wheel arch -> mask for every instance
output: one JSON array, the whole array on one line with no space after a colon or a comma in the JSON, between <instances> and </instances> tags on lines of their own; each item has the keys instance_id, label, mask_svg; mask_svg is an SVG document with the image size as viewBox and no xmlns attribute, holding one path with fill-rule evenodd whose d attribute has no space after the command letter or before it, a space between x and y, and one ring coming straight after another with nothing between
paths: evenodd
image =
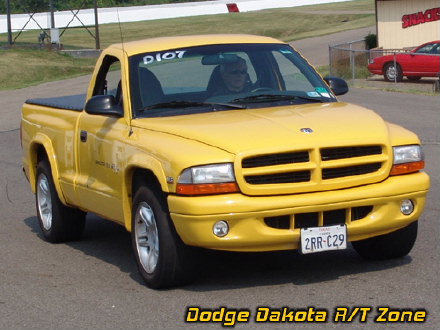
<instances>
[{"instance_id":1,"label":"wheel arch","mask_svg":"<svg viewBox=\"0 0 440 330\"><path fill-rule=\"evenodd\" d=\"M138 188L143 185L148 186L163 193L165 197L169 190L165 175L163 169L158 161L148 160L144 159L144 161L133 163L126 168L125 172L122 196L125 228L129 231L131 231L131 224L133 201L134 196Z\"/></svg>"},{"instance_id":2,"label":"wheel arch","mask_svg":"<svg viewBox=\"0 0 440 330\"><path fill-rule=\"evenodd\" d=\"M59 181L59 173L56 158L52 144L50 140L47 136L42 135L38 135L31 143L29 147L29 157L30 161L29 172L29 179L31 186L31 188L34 193L36 192L37 172L37 166L40 161L45 160L49 163L54 184L60 201L64 204L66 203L61 188Z\"/></svg>"}]
</instances>

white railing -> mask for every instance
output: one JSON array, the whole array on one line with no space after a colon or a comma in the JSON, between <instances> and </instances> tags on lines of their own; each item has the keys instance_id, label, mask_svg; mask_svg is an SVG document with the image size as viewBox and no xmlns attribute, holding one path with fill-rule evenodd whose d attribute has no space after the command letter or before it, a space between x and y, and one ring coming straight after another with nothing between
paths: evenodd
<instances>
[{"instance_id":1,"label":"white railing","mask_svg":"<svg viewBox=\"0 0 440 330\"><path fill-rule=\"evenodd\" d=\"M273 8L284 8L325 3L348 1L346 0L297 0L293 1L283 0L217 0L215 1L189 2L158 5L152 5L129 7L107 8L99 8L98 11L99 24L113 23L118 22L118 11L119 13L119 22L129 22L159 19L205 15L228 13L227 3L236 3L240 12L252 11ZM29 16L28 14L21 14L11 15L11 19L12 31L18 31L23 30L23 26L28 22L25 30L39 30L40 26L44 29L50 29L51 25L50 12L44 13L37 13L33 16L34 20L29 21ZM71 11L58 11L54 13L55 19L55 27L60 28L66 27L73 18L75 20L68 26L73 27L82 26L80 20L86 25L91 26L95 24L94 19L94 9L81 9L78 13L79 20L75 18ZM0 33L7 33L7 19L6 15L0 15Z\"/></svg>"}]
</instances>

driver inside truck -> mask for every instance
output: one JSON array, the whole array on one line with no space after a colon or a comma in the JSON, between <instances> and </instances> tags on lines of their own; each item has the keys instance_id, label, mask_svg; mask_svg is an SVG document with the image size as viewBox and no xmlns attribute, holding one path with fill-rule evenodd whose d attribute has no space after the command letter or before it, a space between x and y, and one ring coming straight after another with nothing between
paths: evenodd
<instances>
[{"instance_id":1,"label":"driver inside truck","mask_svg":"<svg viewBox=\"0 0 440 330\"><path fill-rule=\"evenodd\" d=\"M227 63L221 64L215 69L213 75L217 75L217 79L220 80L217 84L216 88L213 92L213 95L225 95L229 94L249 92L252 88L252 84L249 77L247 69L247 64L245 60L241 57L237 57L237 60L231 63Z\"/></svg>"}]
</instances>

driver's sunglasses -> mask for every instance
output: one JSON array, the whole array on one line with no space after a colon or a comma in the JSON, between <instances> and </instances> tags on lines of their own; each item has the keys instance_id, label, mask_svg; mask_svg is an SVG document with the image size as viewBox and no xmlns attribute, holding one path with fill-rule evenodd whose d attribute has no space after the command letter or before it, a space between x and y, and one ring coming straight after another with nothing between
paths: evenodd
<instances>
[{"instance_id":1,"label":"driver's sunglasses","mask_svg":"<svg viewBox=\"0 0 440 330\"><path fill-rule=\"evenodd\" d=\"M243 75L247 74L247 70L242 69L244 70L235 69L237 70L233 70L226 72L229 74L236 75L240 74Z\"/></svg>"}]
</instances>

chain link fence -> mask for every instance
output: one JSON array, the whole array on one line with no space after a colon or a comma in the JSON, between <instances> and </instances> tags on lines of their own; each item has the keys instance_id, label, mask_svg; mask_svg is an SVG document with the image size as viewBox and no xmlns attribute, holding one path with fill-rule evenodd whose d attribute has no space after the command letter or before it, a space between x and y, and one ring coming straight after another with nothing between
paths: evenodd
<instances>
[{"instance_id":1,"label":"chain link fence","mask_svg":"<svg viewBox=\"0 0 440 330\"><path fill-rule=\"evenodd\" d=\"M352 79L354 84L355 78L366 77L368 71L367 66L369 59L369 52L366 48L366 43L364 39L329 46L329 67L330 75L338 76L348 80L348 79Z\"/></svg>"},{"instance_id":2,"label":"chain link fence","mask_svg":"<svg viewBox=\"0 0 440 330\"><path fill-rule=\"evenodd\" d=\"M341 77L349 81L352 86L362 85L369 81L378 84L387 82L394 82L393 88L403 90L408 87L408 83L413 83L412 88L428 92L439 92L440 86L439 80L440 78L440 58L438 60L438 72L437 77L430 78L426 78L420 81L418 77L410 77L404 81L407 84L398 84L402 79L402 73L398 61L398 55L408 53L414 48L402 49L367 49L366 41L363 39L340 44L329 46L329 71L330 75ZM385 67L387 77L383 77L383 73L376 73L382 77L373 75L368 69L368 64L373 62L375 59L387 55L391 55ZM412 53L413 61L419 56L429 56L431 61L432 56L439 57L440 55L417 53Z\"/></svg>"},{"instance_id":3,"label":"chain link fence","mask_svg":"<svg viewBox=\"0 0 440 330\"><path fill-rule=\"evenodd\" d=\"M98 13L97 8L98 0L27 0L11 2L10 0L6 0L6 4L5 8L6 12L5 19L0 16L0 24L5 20L7 28L8 45L11 46L20 41L21 36L28 31L39 30L39 34L37 40L40 48L59 49L63 49L60 39L65 32L71 28L80 28L85 30L95 40L96 46L96 50L100 48L98 21ZM82 15L83 10L89 12L88 16ZM31 47L35 42L26 42ZM22 14L12 15L14 11ZM55 16L57 16L57 25L55 25ZM64 11L58 11L59 8L64 8Z\"/></svg>"}]
</instances>

